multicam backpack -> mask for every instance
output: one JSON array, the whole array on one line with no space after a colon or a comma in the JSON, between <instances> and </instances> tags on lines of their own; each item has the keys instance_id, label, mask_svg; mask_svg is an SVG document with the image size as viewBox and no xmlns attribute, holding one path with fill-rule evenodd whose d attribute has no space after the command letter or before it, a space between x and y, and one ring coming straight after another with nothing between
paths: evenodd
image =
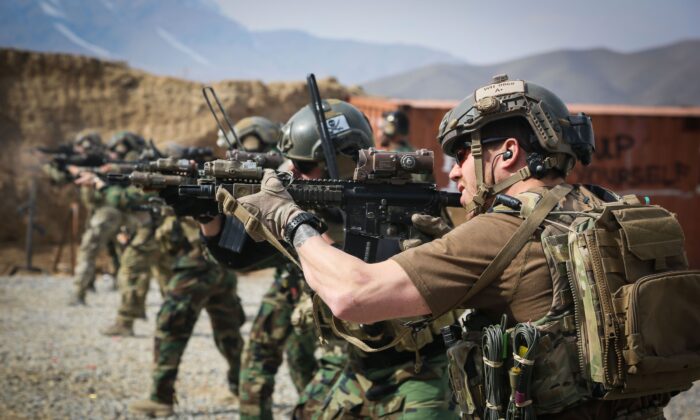
<instances>
[{"instance_id":1,"label":"multicam backpack","mask_svg":"<svg viewBox=\"0 0 700 420\"><path fill-rule=\"evenodd\" d=\"M659 206L641 204L635 196L620 197L605 191L607 200L597 201L592 210L581 212L558 211L554 206L573 189L570 185L562 185L551 190L532 206L523 205L518 211L503 211L525 219L520 227L463 300L467 300L499 276L518 250L542 226L542 243L552 272L554 297L552 309L546 317L532 324L539 330L538 348L532 359L534 365L531 399L537 414L560 412L585 400L631 398L688 389L700 375L700 271L689 271L684 249L684 235L675 215ZM479 417L485 404L480 350L469 344L478 343L473 330L448 351L451 380L463 413ZM504 366L513 366L513 355L503 359Z\"/></svg>"}]
</instances>

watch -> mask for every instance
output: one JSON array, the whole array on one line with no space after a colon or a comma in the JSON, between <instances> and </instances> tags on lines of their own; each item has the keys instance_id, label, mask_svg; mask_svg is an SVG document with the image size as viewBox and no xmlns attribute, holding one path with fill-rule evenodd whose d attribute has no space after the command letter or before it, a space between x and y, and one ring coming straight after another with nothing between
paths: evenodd
<instances>
[{"instance_id":1,"label":"watch","mask_svg":"<svg viewBox=\"0 0 700 420\"><path fill-rule=\"evenodd\" d=\"M327 229L326 223L324 222L314 214L309 212L303 212L296 216L286 225L284 237L285 241L292 244L297 229L302 225L307 224L320 233L324 233Z\"/></svg>"}]
</instances>

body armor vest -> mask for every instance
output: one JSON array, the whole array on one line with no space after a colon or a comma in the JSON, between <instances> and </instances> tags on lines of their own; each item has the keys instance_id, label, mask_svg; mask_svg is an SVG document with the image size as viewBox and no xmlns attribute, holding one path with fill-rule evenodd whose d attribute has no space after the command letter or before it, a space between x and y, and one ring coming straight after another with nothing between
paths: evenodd
<instances>
[{"instance_id":1,"label":"body armor vest","mask_svg":"<svg viewBox=\"0 0 700 420\"><path fill-rule=\"evenodd\" d=\"M589 189L578 187L577 191L592 208L585 211L568 211L555 207L538 229L552 277L553 300L549 314L536 322L519 324L508 330L494 326L483 328L483 323L465 323L459 331L447 330L450 380L465 418L514 418L525 410L538 414L557 413L590 399L618 399L653 395L688 389L700 376L700 314L695 308L700 295L700 272L687 270L682 230L673 214L658 206L642 205L635 196L620 197L596 187ZM538 194L526 193L514 197L522 204L520 210L497 205L493 210L527 220L541 201ZM503 351L495 355L492 349L502 336ZM495 331L495 338L487 336Z\"/></svg>"}]
</instances>

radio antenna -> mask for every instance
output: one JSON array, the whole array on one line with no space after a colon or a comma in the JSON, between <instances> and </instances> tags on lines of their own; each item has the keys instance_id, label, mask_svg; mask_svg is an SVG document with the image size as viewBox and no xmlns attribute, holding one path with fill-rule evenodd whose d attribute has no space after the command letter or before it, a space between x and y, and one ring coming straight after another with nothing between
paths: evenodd
<instances>
[{"instance_id":1,"label":"radio antenna","mask_svg":"<svg viewBox=\"0 0 700 420\"><path fill-rule=\"evenodd\" d=\"M229 147L232 151L236 148L242 149L241 143L225 110L214 90L212 86L205 86L202 90L203 95L211 112ZM235 147L228 137L228 133L224 128L222 123L214 109L210 99L209 94L214 98L223 117L226 122L233 137L235 145Z\"/></svg>"}]
</instances>

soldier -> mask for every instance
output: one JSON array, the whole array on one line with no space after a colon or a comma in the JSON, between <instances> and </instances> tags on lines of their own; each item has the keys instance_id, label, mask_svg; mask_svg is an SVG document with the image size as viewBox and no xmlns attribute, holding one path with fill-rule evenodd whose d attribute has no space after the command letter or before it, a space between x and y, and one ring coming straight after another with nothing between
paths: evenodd
<instances>
[{"instance_id":1,"label":"soldier","mask_svg":"<svg viewBox=\"0 0 700 420\"><path fill-rule=\"evenodd\" d=\"M286 354L292 381L298 392L301 393L316 371L317 365L314 355L315 347L315 339L312 333L297 334L292 328L290 321L292 312L301 295L302 278L299 270L278 256L273 263L276 267L274 280L262 298L261 305L251 327L251 332L243 353L240 383L240 415L242 419L251 418L272 419L272 397L274 390L276 372L282 363L283 349ZM242 119L235 125L234 129L244 149L249 152L266 152L274 149L281 137L280 125L262 117L255 116Z\"/></svg>"},{"instance_id":2,"label":"soldier","mask_svg":"<svg viewBox=\"0 0 700 420\"><path fill-rule=\"evenodd\" d=\"M437 334L440 326L454 322L454 317L450 313L417 337L401 339L397 348L371 352L352 346L348 347L348 363L343 369L321 370L301 397L304 407L299 407L296 414L303 418L336 418L346 416L372 417L395 416L422 418L452 418L457 416L450 405L450 396L446 368L447 363L444 345ZM338 158L338 166L341 177L350 178L354 170L358 150L374 145L371 128L365 116L353 106L342 101L330 99L325 101L326 119L335 123L332 138ZM283 129L283 137L279 145L280 150L293 162L296 169L308 178L326 177L323 155L323 147L317 131L312 108L308 105L294 115ZM357 337L373 347L380 347L396 338L397 326L390 321L369 325L351 323L346 326ZM330 238L342 241L342 219L328 218ZM422 367L416 370L416 352L420 352ZM325 323L320 327L329 330L329 324ZM264 180L271 179L269 172Z\"/></svg>"},{"instance_id":3,"label":"soldier","mask_svg":"<svg viewBox=\"0 0 700 420\"><path fill-rule=\"evenodd\" d=\"M94 282L95 278L95 263L99 251L115 239L121 226L129 223L125 211L127 206L132 203L135 192L118 186L108 186L91 172L78 167L68 166L68 171L73 177L77 177L75 183L81 186L81 195L83 202L90 203L87 207L92 209L86 229L82 236L81 242L78 253L74 284L76 289L70 301L71 305L85 304L85 293ZM88 150L91 152L102 152L100 136L95 132L87 132L78 136L77 141L81 150ZM127 153L120 158L135 160L139 156L135 153Z\"/></svg>"},{"instance_id":4,"label":"soldier","mask_svg":"<svg viewBox=\"0 0 700 420\"><path fill-rule=\"evenodd\" d=\"M162 294L167 277L167 268L152 262L162 262L167 266L166 260L160 258L160 250L155 238L155 232L162 219L159 213L151 211L148 201L151 196L134 187L124 189L121 206L129 210L131 223L130 229L125 233L125 246L121 257L117 280L121 298L115 323L99 331L104 335L113 336L132 336L134 319L146 319L145 301L152 275L156 276ZM123 131L115 134L108 144L108 149L114 159L125 160L134 160L146 147L145 139L134 133ZM108 164L104 171L111 172Z\"/></svg>"},{"instance_id":5,"label":"soldier","mask_svg":"<svg viewBox=\"0 0 700 420\"><path fill-rule=\"evenodd\" d=\"M408 141L409 125L409 119L405 112L399 109L394 111L384 112L380 123L381 137L380 144L381 148L389 151L402 152L409 152L415 150Z\"/></svg>"},{"instance_id":6,"label":"soldier","mask_svg":"<svg viewBox=\"0 0 700 420\"><path fill-rule=\"evenodd\" d=\"M576 161L590 163L594 145L591 121L586 115L571 115L559 97L536 84L500 76L491 84L478 89L443 117L438 138L445 153L458 159L449 176L458 184L462 204L471 214L471 219L432 242L405 251L384 262L369 265L328 245L311 225L302 224L295 232L292 240L303 265L306 280L340 318L365 323L394 318L442 314L458 305L478 309L495 325L503 313L507 315L504 327L519 325L513 333L513 395L507 414L530 410L527 418L534 418L531 385L541 399L533 401L536 409L547 413L539 418L663 418L663 406L669 400L665 390L680 389L677 383L658 383L658 375L634 377L643 364L629 368L629 386L659 394L637 398L634 392L624 396L625 376L586 378L586 365L569 364L579 358L576 346L566 346L566 333L583 328L563 308L570 308L574 285L569 288L566 276L587 276L588 266L569 273L570 265L548 263L584 257L580 248L570 256L565 242L562 249L545 234L556 230L567 233L574 217L603 207L604 201L615 199L621 205L635 200L564 183ZM283 230L301 211L286 194L263 192L237 200L239 204L270 217L262 220L281 239ZM540 332L531 321L559 329L547 334L547 344L564 353L545 350L535 362L530 353ZM485 412L492 418L502 417L506 408L488 398ZM483 369L498 369L501 356L491 355L484 346ZM642 345L639 336L624 353L625 360L634 363L629 357L645 357L634 348ZM628 309L615 302L615 314L605 314L605 329ZM676 249L668 264L683 268L682 250ZM576 340L616 339L616 333L598 337L579 333ZM620 273L611 257L603 260L606 272ZM262 181L274 189L277 181L270 172ZM675 224L673 238L683 238L671 215L666 222ZM602 241L606 231L614 227L609 224L595 232ZM689 372L668 366L683 377L693 379ZM602 368L619 361L614 354L602 364ZM596 349L583 342L583 356ZM537 388L553 379L558 381L554 387ZM588 312L588 322L597 322L597 314ZM607 252L619 245L610 237ZM500 345L503 336L500 332L491 344ZM589 218L585 216L577 228L584 229ZM635 215L635 233L643 221ZM620 400L602 400L606 392ZM535 365L533 377L522 376ZM459 387L478 385L461 381ZM672 264L678 251L680 264ZM528 340L515 345L517 337ZM551 222L540 228L545 218ZM464 389L455 388L465 398ZM472 372L470 380L480 379Z\"/></svg>"},{"instance_id":7,"label":"soldier","mask_svg":"<svg viewBox=\"0 0 700 420\"><path fill-rule=\"evenodd\" d=\"M165 296L157 317L151 392L147 399L133 402L129 406L129 412L154 416L172 416L175 399L175 383L180 362L201 310L205 309L210 317L215 344L228 363L227 382L232 395L237 395L240 371L240 357L243 344L240 328L246 318L236 292L237 278L233 272L224 268L207 256L199 237L199 227L192 218L168 216L155 233L156 240L160 245L162 252L170 261L175 260ZM164 195L172 194L167 200L176 204L176 213L180 212L174 199L177 191L164 191Z\"/></svg>"}]
</instances>

